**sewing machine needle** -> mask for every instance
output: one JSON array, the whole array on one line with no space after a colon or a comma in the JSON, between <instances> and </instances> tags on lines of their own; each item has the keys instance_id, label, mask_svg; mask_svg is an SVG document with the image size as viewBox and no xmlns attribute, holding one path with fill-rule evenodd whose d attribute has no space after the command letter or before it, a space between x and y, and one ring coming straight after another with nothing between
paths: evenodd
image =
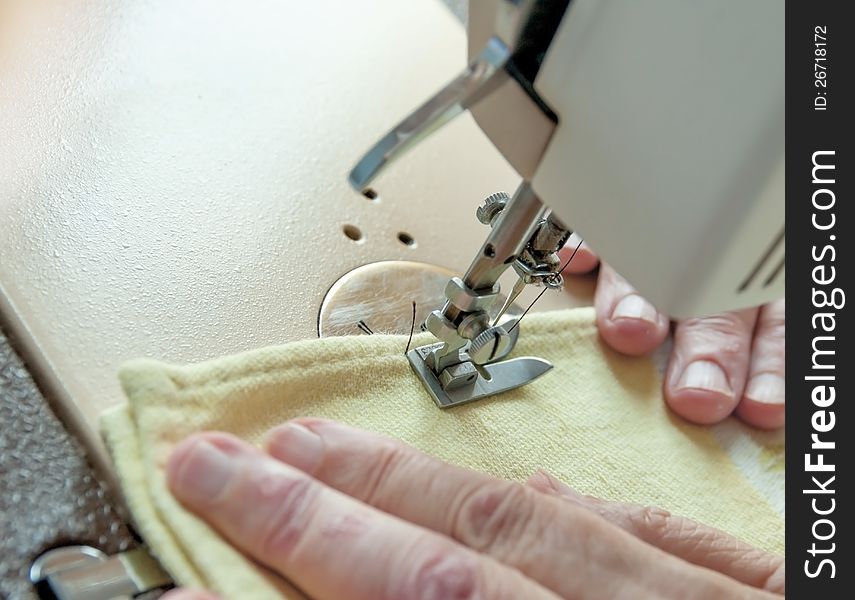
<instances>
[{"instance_id":1,"label":"sewing machine needle","mask_svg":"<svg viewBox=\"0 0 855 600\"><path fill-rule=\"evenodd\" d=\"M500 319L509 307L517 298L526 286L526 282L520 277L512 289L504 304L496 316L491 326L497 325Z\"/></svg>"}]
</instances>

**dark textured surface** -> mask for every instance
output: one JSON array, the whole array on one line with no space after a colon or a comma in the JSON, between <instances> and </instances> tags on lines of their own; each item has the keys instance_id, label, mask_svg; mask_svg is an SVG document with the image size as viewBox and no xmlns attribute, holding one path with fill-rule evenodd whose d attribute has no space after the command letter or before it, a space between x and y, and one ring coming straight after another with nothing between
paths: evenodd
<instances>
[{"instance_id":1,"label":"dark textured surface","mask_svg":"<svg viewBox=\"0 0 855 600\"><path fill-rule=\"evenodd\" d=\"M53 547L72 544L91 545L109 553L123 550L135 544L131 534L114 509L108 492L92 471L78 442L72 438L48 406L23 364L4 336L0 332L0 598L17 599L35 598L27 577L30 564L43 551Z\"/></svg>"}]
</instances>

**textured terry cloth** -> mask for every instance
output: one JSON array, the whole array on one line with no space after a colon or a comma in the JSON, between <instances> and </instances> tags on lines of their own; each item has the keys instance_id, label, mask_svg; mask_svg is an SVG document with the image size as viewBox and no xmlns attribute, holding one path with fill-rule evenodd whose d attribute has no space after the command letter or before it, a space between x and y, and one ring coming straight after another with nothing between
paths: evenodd
<instances>
[{"instance_id":1,"label":"textured terry cloth","mask_svg":"<svg viewBox=\"0 0 855 600\"><path fill-rule=\"evenodd\" d=\"M623 357L600 344L592 308L529 315L525 320L515 355L537 355L552 361L555 368L531 384L505 394L452 409L439 410L414 375L404 355L405 337L380 335L302 341L187 366L174 366L143 359L125 364L119 375L129 402L104 414L102 429L139 530L162 563L180 584L211 589L226 598L263 598L294 597L282 580L247 560L198 519L183 509L168 491L163 467L172 448L189 433L201 430L224 430L257 444L269 427L298 416L326 417L393 436L449 462L520 481L542 467L581 492L604 498L654 505L722 529L766 550L783 551L783 519L755 481L758 472L783 484L781 436L768 436L731 424L741 442L725 447L712 429L692 426L669 413L662 402L659 373L649 359ZM748 468L739 465L754 449L767 458ZM431 341L424 333L413 340L417 345Z\"/></svg>"}]
</instances>

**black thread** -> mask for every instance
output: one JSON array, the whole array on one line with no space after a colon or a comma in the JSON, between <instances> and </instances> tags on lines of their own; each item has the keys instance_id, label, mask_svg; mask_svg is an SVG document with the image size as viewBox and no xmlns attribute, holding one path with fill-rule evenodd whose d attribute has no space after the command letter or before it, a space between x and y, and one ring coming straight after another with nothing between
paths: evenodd
<instances>
[{"instance_id":1,"label":"black thread","mask_svg":"<svg viewBox=\"0 0 855 600\"><path fill-rule=\"evenodd\" d=\"M410 346L414 333L416 318L416 303L414 300L412 303L412 322L411 329L404 355L408 353Z\"/></svg>"},{"instance_id":2,"label":"black thread","mask_svg":"<svg viewBox=\"0 0 855 600\"><path fill-rule=\"evenodd\" d=\"M523 313L510 329L508 332L510 334L513 330L521 321L535 304L549 288L545 287L538 295L532 303L527 307ZM568 260L558 272L560 276L573 259L583 242L581 239L579 243L576 247Z\"/></svg>"}]
</instances>

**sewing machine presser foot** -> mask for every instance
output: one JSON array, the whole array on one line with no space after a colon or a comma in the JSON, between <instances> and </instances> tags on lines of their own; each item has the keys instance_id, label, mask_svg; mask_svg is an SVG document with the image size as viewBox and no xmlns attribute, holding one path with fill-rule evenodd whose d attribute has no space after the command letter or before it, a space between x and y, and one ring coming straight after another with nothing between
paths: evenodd
<instances>
[{"instance_id":1,"label":"sewing machine presser foot","mask_svg":"<svg viewBox=\"0 0 855 600\"><path fill-rule=\"evenodd\" d=\"M414 348L407 353L408 360L426 390L441 409L460 405L517 388L530 382L552 369L553 365L544 359L533 357L521 357L483 365L479 365L466 361L447 367L438 377L426 362L428 355L443 344L442 343Z\"/></svg>"}]
</instances>

